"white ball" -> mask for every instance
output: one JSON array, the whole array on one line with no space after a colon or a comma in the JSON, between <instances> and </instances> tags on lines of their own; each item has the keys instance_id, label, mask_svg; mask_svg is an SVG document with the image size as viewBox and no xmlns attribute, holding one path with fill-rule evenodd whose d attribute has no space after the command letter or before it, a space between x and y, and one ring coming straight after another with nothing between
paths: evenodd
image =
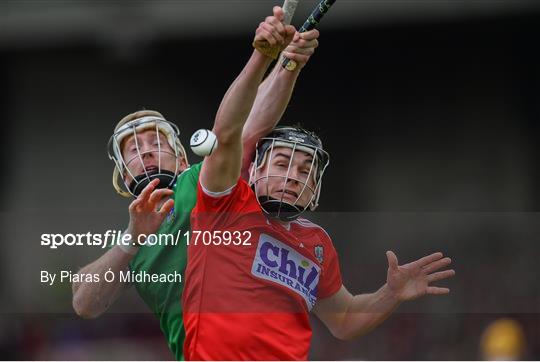
<instances>
[{"instance_id":1,"label":"white ball","mask_svg":"<svg viewBox=\"0 0 540 362\"><path fill-rule=\"evenodd\" d=\"M211 155L212 152L217 148L218 144L217 138L215 134L211 131L206 129L198 129L192 136L190 140L190 146L193 152L197 155L202 157Z\"/></svg>"}]
</instances>

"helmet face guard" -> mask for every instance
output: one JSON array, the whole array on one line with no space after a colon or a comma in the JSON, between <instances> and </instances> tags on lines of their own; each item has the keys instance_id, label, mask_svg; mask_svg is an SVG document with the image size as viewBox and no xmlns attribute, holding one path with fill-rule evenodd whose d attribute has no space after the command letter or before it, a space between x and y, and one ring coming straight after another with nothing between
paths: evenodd
<instances>
[{"instance_id":1,"label":"helmet face guard","mask_svg":"<svg viewBox=\"0 0 540 362\"><path fill-rule=\"evenodd\" d=\"M286 221L294 220L307 209L315 210L318 204L324 171L329 163L329 155L322 147L322 141L313 133L292 127L283 127L276 129L257 143L255 161L250 174L250 185L254 188L257 199L262 209L270 216ZM290 176L294 159L301 152L309 154L313 157L310 162L309 171L305 180L301 180ZM281 174L270 173L271 163L278 147L291 148L286 174ZM287 188L287 183L292 180L302 185L301 190L293 202L284 199ZM269 179L281 179L283 184L280 198L271 197L268 184ZM311 192L311 197L305 206L299 205L300 199L305 192ZM265 194L259 193L258 183L266 183ZM266 172L261 170L267 164ZM313 186L308 185L312 179Z\"/></svg>"},{"instance_id":2,"label":"helmet face guard","mask_svg":"<svg viewBox=\"0 0 540 362\"><path fill-rule=\"evenodd\" d=\"M126 197L133 196L137 197L148 183L157 178L161 181L156 188L173 188L179 169L179 163L181 156L187 161L185 151L179 139L179 131L177 126L161 117L151 116L145 116L128 122L118 128L111 137L108 144L108 156L115 164L113 175L113 186L119 194ZM156 135L156 141L152 142L153 148L144 150L141 149L137 135L147 130L154 130ZM122 142L129 137L133 137L136 152L127 161L122 153ZM148 154L157 154L157 167L147 168L144 161ZM162 158L174 159L175 166L174 171L162 168ZM172 152L163 143L159 136L161 134L165 136ZM133 174L133 166L138 166L143 171L139 174Z\"/></svg>"}]
</instances>

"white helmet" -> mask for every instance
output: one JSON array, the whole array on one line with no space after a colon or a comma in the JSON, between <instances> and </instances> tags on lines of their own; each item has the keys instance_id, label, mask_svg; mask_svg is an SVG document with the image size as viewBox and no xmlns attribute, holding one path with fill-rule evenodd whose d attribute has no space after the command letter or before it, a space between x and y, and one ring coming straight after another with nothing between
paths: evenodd
<instances>
[{"instance_id":1,"label":"white helmet","mask_svg":"<svg viewBox=\"0 0 540 362\"><path fill-rule=\"evenodd\" d=\"M178 167L180 158L184 158L187 164L187 158L185 150L179 139L179 131L176 125L166 120L159 112L149 110L145 110L130 114L122 119L115 128L114 133L111 137L108 144L108 153L109 157L115 164L112 182L115 189L119 194L125 197L133 196L137 197L147 184L157 178L161 180L156 188L171 188L174 184L179 171ZM141 152L137 140L136 134L148 130L156 130L157 148L143 152ZM137 154L129 160L125 160L121 151L122 142L129 136L134 137ZM143 161L143 155L156 151L160 156L158 159L158 164L157 169L147 170ZM174 170L161 169L161 154L167 154L176 160L176 165ZM134 175L128 167L131 162L140 162L144 171L142 174ZM163 149L158 136L159 132L165 136L174 153ZM126 181L126 175L129 175L130 182ZM119 185L122 180L123 187Z\"/></svg>"}]
</instances>

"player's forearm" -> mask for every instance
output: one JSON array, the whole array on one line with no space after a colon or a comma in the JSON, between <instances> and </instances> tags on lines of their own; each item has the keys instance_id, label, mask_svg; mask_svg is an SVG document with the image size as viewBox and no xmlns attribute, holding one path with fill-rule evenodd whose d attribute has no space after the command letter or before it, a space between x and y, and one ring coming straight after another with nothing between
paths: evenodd
<instances>
[{"instance_id":1,"label":"player's forearm","mask_svg":"<svg viewBox=\"0 0 540 362\"><path fill-rule=\"evenodd\" d=\"M241 173L242 155L242 130L252 106L260 83L272 59L254 51L247 64L231 86L224 97L217 114L213 130L217 137L219 146L213 154L205 158L200 175L200 182L208 190L212 192L219 192L224 191L235 185Z\"/></svg>"},{"instance_id":2,"label":"player's forearm","mask_svg":"<svg viewBox=\"0 0 540 362\"><path fill-rule=\"evenodd\" d=\"M297 78L300 70L290 71L283 68L279 62L278 62L270 74L259 87L254 103L243 130L242 139L244 153L242 167L244 176L246 176L249 165L253 158L256 143L262 137L272 131L282 117L291 98Z\"/></svg>"},{"instance_id":3,"label":"player's forearm","mask_svg":"<svg viewBox=\"0 0 540 362\"><path fill-rule=\"evenodd\" d=\"M256 141L262 136L270 132L277 124L283 115L291 98L299 73L298 69L294 71L289 71L285 69L278 63L269 75L259 87L254 103L253 107L246 122L243 132L244 143L250 141Z\"/></svg>"},{"instance_id":4,"label":"player's forearm","mask_svg":"<svg viewBox=\"0 0 540 362\"><path fill-rule=\"evenodd\" d=\"M386 284L374 293L357 295L352 298L341 324L338 334L340 339L349 340L365 334L376 327L391 315L391 313L399 306L399 302L395 296L387 289Z\"/></svg>"},{"instance_id":5,"label":"player's forearm","mask_svg":"<svg viewBox=\"0 0 540 362\"><path fill-rule=\"evenodd\" d=\"M271 62L271 58L267 57L256 51L254 51L248 62L240 74L230 86L221 103L215 119L214 130L218 138L219 145L235 142L240 139L244 125L251 110L256 96L258 88Z\"/></svg>"},{"instance_id":6,"label":"player's forearm","mask_svg":"<svg viewBox=\"0 0 540 362\"><path fill-rule=\"evenodd\" d=\"M78 315L84 318L94 318L105 312L118 296L120 291L124 288L124 283L120 283L119 272L128 270L128 265L133 256L121 250L119 246L115 246L98 259L80 270L77 274L95 274L99 276L99 281L95 282L75 282L72 284L73 296L72 304L75 311ZM105 273L112 271L115 276L113 281L109 282L105 280ZM80 279L84 280L84 277Z\"/></svg>"}]
</instances>

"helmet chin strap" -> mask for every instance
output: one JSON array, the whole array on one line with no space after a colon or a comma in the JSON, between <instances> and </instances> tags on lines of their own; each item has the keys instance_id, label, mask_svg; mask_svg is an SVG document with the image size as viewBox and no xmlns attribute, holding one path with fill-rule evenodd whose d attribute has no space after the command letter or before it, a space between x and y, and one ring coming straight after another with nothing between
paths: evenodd
<instances>
[{"instance_id":1,"label":"helmet chin strap","mask_svg":"<svg viewBox=\"0 0 540 362\"><path fill-rule=\"evenodd\" d=\"M129 186L130 192L137 197L139 196L142 191L149 183L155 179L159 179L160 181L156 188L157 189L168 188L172 188L174 184L176 177L175 173L167 170L162 170L159 172L156 170L136 176L131 182Z\"/></svg>"},{"instance_id":2,"label":"helmet chin strap","mask_svg":"<svg viewBox=\"0 0 540 362\"><path fill-rule=\"evenodd\" d=\"M268 196L259 196L258 200L261 207L269 216L286 222L295 220L304 210L304 209L281 200L276 199Z\"/></svg>"}]
</instances>

